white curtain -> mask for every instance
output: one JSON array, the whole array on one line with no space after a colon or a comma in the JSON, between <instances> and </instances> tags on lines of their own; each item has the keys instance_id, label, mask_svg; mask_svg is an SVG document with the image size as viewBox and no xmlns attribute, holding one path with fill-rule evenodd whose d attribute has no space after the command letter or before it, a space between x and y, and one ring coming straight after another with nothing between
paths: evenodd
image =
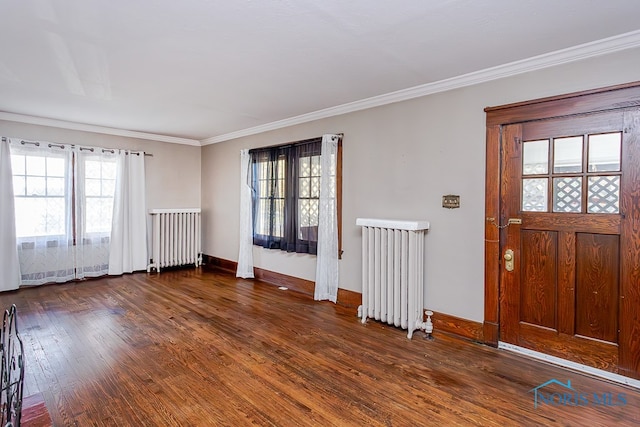
<instances>
[{"instance_id":1,"label":"white curtain","mask_svg":"<svg viewBox=\"0 0 640 427\"><path fill-rule=\"evenodd\" d=\"M253 237L252 202L251 187L249 181L250 155L247 149L241 150L240 169L240 225L240 235L238 263L236 277L247 278L254 278L253 263Z\"/></svg>"},{"instance_id":2,"label":"white curtain","mask_svg":"<svg viewBox=\"0 0 640 427\"><path fill-rule=\"evenodd\" d=\"M108 274L110 250L110 233L112 226L112 221L116 176L117 157L113 150L108 150L96 148L77 148L76 152L75 197L76 221L76 278L96 277Z\"/></svg>"},{"instance_id":3,"label":"white curtain","mask_svg":"<svg viewBox=\"0 0 640 427\"><path fill-rule=\"evenodd\" d=\"M117 275L147 269L147 248L145 184L144 152L130 153L120 150L117 156L117 173L113 215L110 243L109 270L109 275Z\"/></svg>"},{"instance_id":4,"label":"white curtain","mask_svg":"<svg viewBox=\"0 0 640 427\"><path fill-rule=\"evenodd\" d=\"M339 279L338 272L338 239L336 193L336 179L338 135L323 135L320 161L321 166L318 236L316 279L314 296L314 300L329 300L335 303L337 299L337 295Z\"/></svg>"},{"instance_id":5,"label":"white curtain","mask_svg":"<svg viewBox=\"0 0 640 427\"><path fill-rule=\"evenodd\" d=\"M22 285L38 285L51 282L62 283L75 278L75 252L73 244L72 195L72 161L73 151L71 147L44 143L24 143L18 140L12 140L11 146L15 209L16 214L21 220L16 222L17 241Z\"/></svg>"},{"instance_id":6,"label":"white curtain","mask_svg":"<svg viewBox=\"0 0 640 427\"><path fill-rule=\"evenodd\" d=\"M13 183L11 167L11 159L10 155L9 142L2 140L0 143L0 291L12 290L18 288L20 281L20 273L16 241L15 217L14 204Z\"/></svg>"}]
</instances>

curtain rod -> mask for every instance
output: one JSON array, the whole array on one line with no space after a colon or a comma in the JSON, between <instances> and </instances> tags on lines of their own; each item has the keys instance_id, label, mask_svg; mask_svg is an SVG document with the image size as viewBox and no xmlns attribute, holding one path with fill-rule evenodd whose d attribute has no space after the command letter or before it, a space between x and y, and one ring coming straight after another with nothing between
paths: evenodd
<instances>
[{"instance_id":1,"label":"curtain rod","mask_svg":"<svg viewBox=\"0 0 640 427\"><path fill-rule=\"evenodd\" d=\"M116 149L95 147L88 147L78 146L80 151L87 151L94 152L95 149L101 149L103 153L108 152L115 153ZM47 143L49 148L56 147L63 149L66 145L62 144ZM40 145L40 142L34 141L30 141L20 140L21 144L32 144L38 146ZM152 153L143 152L145 156L153 157ZM2 137L2 142L6 142L9 140L5 137ZM76 145L70 144L71 147L76 147ZM139 155L139 151L138 153L131 153ZM128 150L131 151L137 151L135 150Z\"/></svg>"},{"instance_id":2,"label":"curtain rod","mask_svg":"<svg viewBox=\"0 0 640 427\"><path fill-rule=\"evenodd\" d=\"M300 144L301 145L307 143L318 142L322 141L322 136L317 137L296 141L287 143L271 145L262 147L257 147L249 150L249 152L254 152L260 150L265 150L275 148L285 148ZM337 133L331 134L336 136L340 139L344 138L344 133Z\"/></svg>"}]
</instances>

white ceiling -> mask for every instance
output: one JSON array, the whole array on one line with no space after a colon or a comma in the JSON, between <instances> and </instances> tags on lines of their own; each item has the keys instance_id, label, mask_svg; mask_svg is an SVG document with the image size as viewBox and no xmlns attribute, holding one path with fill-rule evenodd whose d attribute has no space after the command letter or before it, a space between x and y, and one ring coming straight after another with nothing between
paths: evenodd
<instances>
[{"instance_id":1,"label":"white ceiling","mask_svg":"<svg viewBox=\"0 0 640 427\"><path fill-rule=\"evenodd\" d=\"M488 79L502 69L514 73L556 62L640 45L640 0L171 0L1 0L0 5L0 118L119 134L127 134L185 143L214 142L267 129L448 88L446 82L472 82L474 77Z\"/></svg>"}]
</instances>

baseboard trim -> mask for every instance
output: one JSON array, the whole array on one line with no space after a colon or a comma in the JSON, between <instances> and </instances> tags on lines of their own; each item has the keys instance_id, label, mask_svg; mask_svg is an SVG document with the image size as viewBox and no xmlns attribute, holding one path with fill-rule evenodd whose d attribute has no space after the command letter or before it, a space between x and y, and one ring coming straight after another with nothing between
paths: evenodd
<instances>
[{"instance_id":1,"label":"baseboard trim","mask_svg":"<svg viewBox=\"0 0 640 427\"><path fill-rule=\"evenodd\" d=\"M254 278L263 282L278 286L284 286L294 291L313 297L315 288L315 282L256 267L254 267ZM237 262L224 259L203 254L204 267L208 269L235 273L237 269ZM338 289L337 303L343 306L351 308L357 308L361 303L361 295L360 293L344 289Z\"/></svg>"},{"instance_id":2,"label":"baseboard trim","mask_svg":"<svg viewBox=\"0 0 640 427\"><path fill-rule=\"evenodd\" d=\"M622 384L638 389L640 389L640 380L631 378L578 363L542 353L501 341L497 344L499 349L506 350L518 354L556 365L576 371Z\"/></svg>"},{"instance_id":3,"label":"baseboard trim","mask_svg":"<svg viewBox=\"0 0 640 427\"><path fill-rule=\"evenodd\" d=\"M434 312L432 319L435 334L442 332L464 338L470 340L480 342L484 342L483 326L482 323L438 312Z\"/></svg>"},{"instance_id":4,"label":"baseboard trim","mask_svg":"<svg viewBox=\"0 0 640 427\"><path fill-rule=\"evenodd\" d=\"M203 263L203 268L207 270L222 270L226 272L235 273L237 270L237 262L215 257L208 255L204 254L202 255Z\"/></svg>"}]
</instances>

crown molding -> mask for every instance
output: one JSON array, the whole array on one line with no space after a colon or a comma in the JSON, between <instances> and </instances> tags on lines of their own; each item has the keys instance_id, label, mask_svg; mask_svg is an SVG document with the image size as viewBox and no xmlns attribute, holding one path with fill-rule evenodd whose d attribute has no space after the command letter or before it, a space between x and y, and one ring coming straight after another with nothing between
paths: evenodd
<instances>
[{"instance_id":1,"label":"crown molding","mask_svg":"<svg viewBox=\"0 0 640 427\"><path fill-rule=\"evenodd\" d=\"M192 139L182 138L164 135L125 130L121 129L92 125L46 118L5 112L0 111L0 120L12 121L14 122L54 127L58 128L82 131L118 136L128 137L156 141L187 145L200 146L200 141Z\"/></svg>"},{"instance_id":2,"label":"crown molding","mask_svg":"<svg viewBox=\"0 0 640 427\"><path fill-rule=\"evenodd\" d=\"M201 145L207 145L265 132L317 120L399 102L446 91L500 79L542 69L612 53L640 46L640 30L639 30L580 45L493 67L455 77L421 85L328 108L305 114L241 130L220 135L201 140Z\"/></svg>"}]
</instances>

